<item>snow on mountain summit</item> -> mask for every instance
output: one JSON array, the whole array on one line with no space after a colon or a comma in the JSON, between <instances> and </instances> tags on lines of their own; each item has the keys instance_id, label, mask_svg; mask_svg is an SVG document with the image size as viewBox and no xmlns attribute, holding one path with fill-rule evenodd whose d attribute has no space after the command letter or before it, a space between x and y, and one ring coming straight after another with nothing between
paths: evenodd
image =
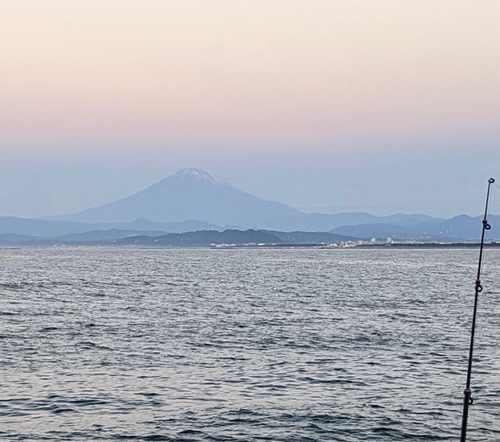
<instances>
[{"instance_id":1,"label":"snow on mountain summit","mask_svg":"<svg viewBox=\"0 0 500 442\"><path fill-rule=\"evenodd\" d=\"M364 213L330 215L324 214L306 214L282 203L262 199L223 182L204 170L196 168L185 168L128 197L76 213L58 216L53 219L100 224L98 223L130 223L142 219L141 224L150 222L157 223L182 223L189 220L214 226L236 226L243 228L266 229L288 231L300 230L307 231L327 231L344 225L394 221L393 219L387 220Z\"/></svg>"},{"instance_id":2,"label":"snow on mountain summit","mask_svg":"<svg viewBox=\"0 0 500 442\"><path fill-rule=\"evenodd\" d=\"M223 182L202 169L188 168L177 172L141 191L128 197L97 207L89 209L73 214L62 216L66 220L96 223L132 222L140 218L146 218L156 223L183 222L187 220L203 221L213 225L247 226L253 228L272 228L282 224L282 220L291 225L295 226L304 214L284 204L265 200L249 194Z\"/></svg>"},{"instance_id":3,"label":"snow on mountain summit","mask_svg":"<svg viewBox=\"0 0 500 442\"><path fill-rule=\"evenodd\" d=\"M214 181L220 183L222 182L211 174L207 172L202 169L196 168L185 168L181 169L170 177L181 180L188 179L194 179L208 181Z\"/></svg>"}]
</instances>

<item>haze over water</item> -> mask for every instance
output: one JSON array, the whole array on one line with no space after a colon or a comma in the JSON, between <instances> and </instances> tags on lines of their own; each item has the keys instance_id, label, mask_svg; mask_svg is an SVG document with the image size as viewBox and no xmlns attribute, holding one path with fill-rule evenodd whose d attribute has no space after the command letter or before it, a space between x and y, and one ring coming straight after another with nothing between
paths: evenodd
<instances>
[{"instance_id":1,"label":"haze over water","mask_svg":"<svg viewBox=\"0 0 500 442\"><path fill-rule=\"evenodd\" d=\"M295 441L457 441L459 433L477 256L477 250L323 250L317 249L213 250L209 249L141 250L76 249L4 250L0 250L1 332L0 437L7 440L94 441L132 440L143 441L245 441L250 440ZM496 442L500 439L499 318L499 250L486 250L472 383L475 400L469 415L470 440Z\"/></svg>"}]
</instances>

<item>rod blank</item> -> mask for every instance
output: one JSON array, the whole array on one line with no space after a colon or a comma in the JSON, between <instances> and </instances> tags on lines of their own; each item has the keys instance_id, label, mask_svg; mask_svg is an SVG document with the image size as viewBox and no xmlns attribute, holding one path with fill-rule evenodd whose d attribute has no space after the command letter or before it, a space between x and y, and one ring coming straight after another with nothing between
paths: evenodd
<instances>
[{"instance_id":1,"label":"rod blank","mask_svg":"<svg viewBox=\"0 0 500 442\"><path fill-rule=\"evenodd\" d=\"M484 244L485 234L491 227L487 220L490 191L491 185L496 181L492 178L489 178L488 183L484 217L482 223L482 230L477 275L475 283L475 294L474 303L472 324L470 346L469 350L468 367L466 386L464 390L463 415L462 414L461 442L466 442L467 427L469 406L473 403L472 393L470 388L472 369L473 351L474 341L476 322L478 299L479 294L483 289L480 281L482 260Z\"/></svg>"}]
</instances>

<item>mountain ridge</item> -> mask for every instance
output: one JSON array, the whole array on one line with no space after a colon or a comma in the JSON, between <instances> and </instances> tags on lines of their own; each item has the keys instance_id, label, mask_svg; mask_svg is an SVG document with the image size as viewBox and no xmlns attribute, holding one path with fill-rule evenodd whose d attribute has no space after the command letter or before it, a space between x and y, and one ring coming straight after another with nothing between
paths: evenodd
<instances>
[{"instance_id":1,"label":"mountain ridge","mask_svg":"<svg viewBox=\"0 0 500 442\"><path fill-rule=\"evenodd\" d=\"M242 191L202 170L203 169L183 169L128 197L99 206L71 214L34 219L10 217L0 217L0 234L11 234L38 237L54 237L66 235L77 235L81 238L89 237L112 238L122 235L126 237L145 231L152 232L179 233L191 231L237 229L242 230L249 229L285 232L325 232L357 238L387 237L411 239L425 237L433 240L466 239L477 239L480 235L480 224L477 219L466 215L458 215L448 220L421 214L405 214L399 213L386 216L375 216L365 212L357 212L330 214L314 213L304 213L282 203L263 199ZM492 228L489 237L499 238L496 218L492 216ZM115 228L122 233L112 232Z\"/></svg>"},{"instance_id":2,"label":"mountain ridge","mask_svg":"<svg viewBox=\"0 0 500 442\"><path fill-rule=\"evenodd\" d=\"M130 231L120 231L111 229L107 231L94 231L81 234L52 237L33 237L22 235L0 233L0 245L10 247L32 247L95 246L122 247L126 246L149 247L175 247L210 246L216 244L254 245L259 244L274 245L278 244L299 245L315 245L339 243L356 239L326 232L285 232L249 229L245 230L227 229L221 231L211 230L191 231L180 233L156 234L159 232L141 232L135 235Z\"/></svg>"},{"instance_id":3,"label":"mountain ridge","mask_svg":"<svg viewBox=\"0 0 500 442\"><path fill-rule=\"evenodd\" d=\"M394 219L404 224L413 224L425 220L432 222L435 218L420 214L411 215L397 214L386 217L377 217L365 212L342 213L338 214L304 213L283 203L263 199L240 190L222 181L205 171L191 168L183 169L128 197L96 207L75 213L46 218L47 219L94 223L127 223L142 218L147 218L155 223L163 223L182 222L188 219L203 221L218 226L232 226L243 228L291 231L295 230L314 231L327 231L346 224L356 224L371 223Z\"/></svg>"},{"instance_id":4,"label":"mountain ridge","mask_svg":"<svg viewBox=\"0 0 500 442\"><path fill-rule=\"evenodd\" d=\"M332 233L353 236L363 238L371 238L392 237L396 239L422 239L426 238L430 240L448 239L449 240L472 240L479 239L481 233L483 216L472 217L468 215L462 214L451 218L447 220L428 222L422 222L410 225L401 225L386 223L382 223L351 225L340 226L330 231ZM500 215L488 215L488 221L492 228L486 234L486 239L492 240L496 240L500 238Z\"/></svg>"}]
</instances>

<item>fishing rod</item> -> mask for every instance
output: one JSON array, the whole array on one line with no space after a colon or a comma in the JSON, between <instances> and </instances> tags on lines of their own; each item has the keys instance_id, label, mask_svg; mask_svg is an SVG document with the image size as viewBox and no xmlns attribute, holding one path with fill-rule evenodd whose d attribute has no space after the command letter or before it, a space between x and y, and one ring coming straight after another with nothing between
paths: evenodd
<instances>
[{"instance_id":1,"label":"fishing rod","mask_svg":"<svg viewBox=\"0 0 500 442\"><path fill-rule=\"evenodd\" d=\"M489 178L488 184L484 216L482 223L483 225L480 245L479 258L476 281L475 282L475 296L473 312L470 346L469 352L468 367L466 386L464 390L464 400L462 420L461 437L460 442L466 442L467 425L469 407L473 402L470 386L472 367L473 352L477 307L479 294L483 289L480 279L484 241L486 231L491 229L491 225L488 223L487 219L490 191L491 185L496 181L492 178Z\"/></svg>"}]
</instances>

